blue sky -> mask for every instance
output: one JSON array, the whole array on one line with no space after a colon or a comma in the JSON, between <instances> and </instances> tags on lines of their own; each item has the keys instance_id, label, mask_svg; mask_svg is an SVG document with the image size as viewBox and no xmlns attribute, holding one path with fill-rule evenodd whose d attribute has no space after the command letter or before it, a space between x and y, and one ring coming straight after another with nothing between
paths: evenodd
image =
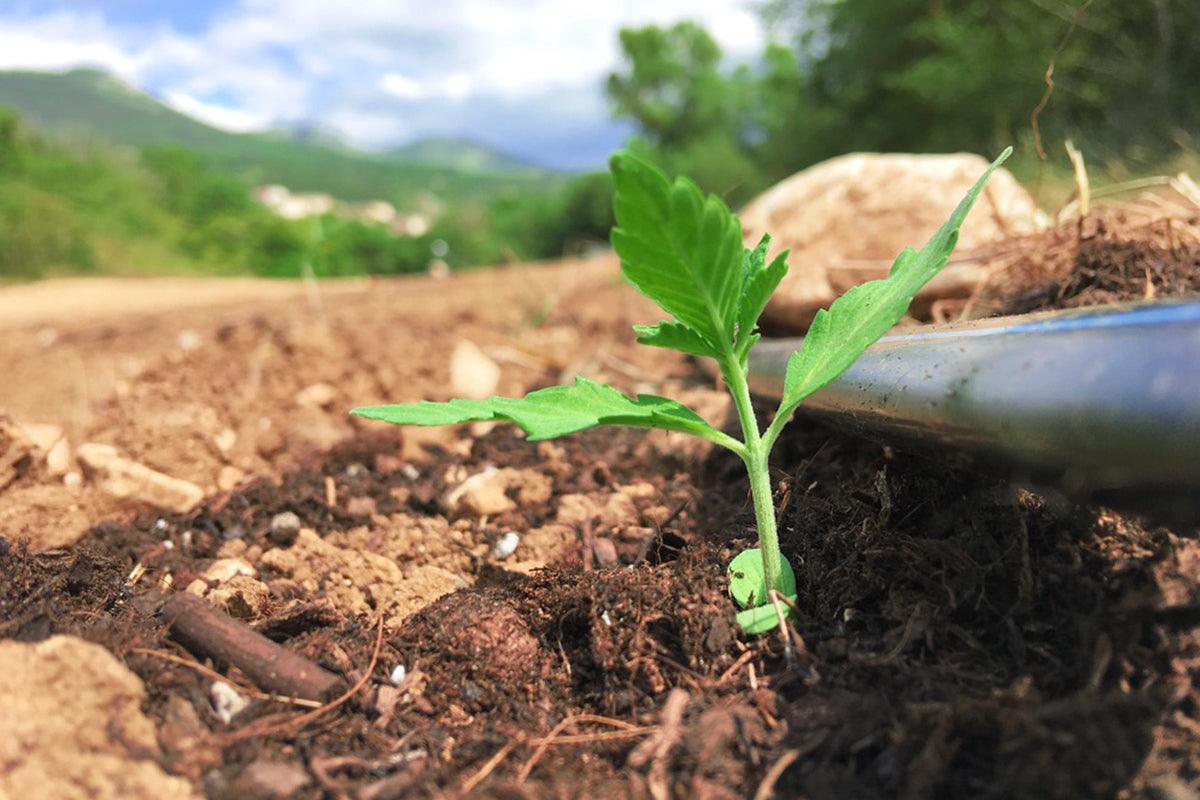
<instances>
[{"instance_id":1,"label":"blue sky","mask_svg":"<svg viewBox=\"0 0 1200 800\"><path fill-rule=\"evenodd\" d=\"M357 146L380 149L429 135L468 137L542 164L565 168L596 167L628 132L610 119L602 88L603 78L618 62L617 32L622 26L695 19L709 27L731 58L746 59L760 51L764 35L749 0L194 0L0 0L0 67L57 70L78 66L102 67L210 124L237 131L312 123L334 131Z\"/></svg>"}]
</instances>

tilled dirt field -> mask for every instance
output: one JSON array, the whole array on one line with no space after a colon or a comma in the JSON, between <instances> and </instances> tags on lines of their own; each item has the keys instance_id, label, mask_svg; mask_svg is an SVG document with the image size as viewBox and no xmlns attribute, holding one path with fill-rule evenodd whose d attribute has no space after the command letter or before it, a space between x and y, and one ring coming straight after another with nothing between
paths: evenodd
<instances>
[{"instance_id":1,"label":"tilled dirt field","mask_svg":"<svg viewBox=\"0 0 1200 800\"><path fill-rule=\"evenodd\" d=\"M0 405L9 415L0 445L0 797L513 797L1195 797L1200 782L1200 545L1191 531L1059 500L799 421L781 445L774 470L783 546L798 569L799 611L792 637L740 637L724 590L723 565L754 538L747 486L737 461L675 434L606 429L533 446L506 425L403 431L349 419L351 405L451 396L453 354L470 341L500 367L499 393L516 394L577 375L680 398L715 423L730 422L723 392L689 359L634 344L629 325L659 318L604 260L532 268L512 267L453 278L350 284L202 303L167 293L116 320L88 309L86 292L68 286L46 314L7 328L0 344ZM1019 285L987 296L996 309L1078 304L1092 282L1103 299L1196 292L1200 249L1098 228L1068 248L1060 239L1041 273L1024 263ZM169 635L164 599L192 593L329 671L338 682L335 705L282 699L232 661L198 656ZM158 508L133 500L148 486L157 486Z\"/></svg>"}]
</instances>

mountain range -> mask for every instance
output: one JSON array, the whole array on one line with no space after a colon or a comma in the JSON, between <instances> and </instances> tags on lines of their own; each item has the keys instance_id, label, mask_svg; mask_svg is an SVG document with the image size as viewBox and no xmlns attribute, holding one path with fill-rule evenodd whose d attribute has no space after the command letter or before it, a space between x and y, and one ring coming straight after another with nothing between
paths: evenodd
<instances>
[{"instance_id":1,"label":"mountain range","mask_svg":"<svg viewBox=\"0 0 1200 800\"><path fill-rule=\"evenodd\" d=\"M444 201L489 195L504 188L558 183L564 176L499 153L482 144L459 139L425 139L385 152L376 153L357 150L320 126L255 133L235 133L215 128L172 108L151 95L104 72L89 68L57 73L0 70L0 106L11 106L34 128L55 139L133 147L160 145L185 147L202 155L213 167L236 174L254 183L282 183L294 191L324 191L344 200L386 199L405 206L426 195Z\"/></svg>"}]
</instances>

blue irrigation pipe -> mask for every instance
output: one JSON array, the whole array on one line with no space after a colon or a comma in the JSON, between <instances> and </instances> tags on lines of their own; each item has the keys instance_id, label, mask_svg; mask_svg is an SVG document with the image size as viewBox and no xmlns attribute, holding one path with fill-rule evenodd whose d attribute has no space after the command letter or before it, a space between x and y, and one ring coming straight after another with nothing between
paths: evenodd
<instances>
[{"instance_id":1,"label":"blue irrigation pipe","mask_svg":"<svg viewBox=\"0 0 1200 800\"><path fill-rule=\"evenodd\" d=\"M901 445L962 451L977 464L1015 469L1035 481L1052 481L1070 494L1127 506L1137 506L1178 519L1200 522L1200 302L1187 301L1100 307L903 330L880 340L847 372L804 402L800 412L825 418L842 429ZM788 356L802 345L800 338L762 341L750 353L750 385L756 393L777 398L781 394Z\"/></svg>"}]
</instances>

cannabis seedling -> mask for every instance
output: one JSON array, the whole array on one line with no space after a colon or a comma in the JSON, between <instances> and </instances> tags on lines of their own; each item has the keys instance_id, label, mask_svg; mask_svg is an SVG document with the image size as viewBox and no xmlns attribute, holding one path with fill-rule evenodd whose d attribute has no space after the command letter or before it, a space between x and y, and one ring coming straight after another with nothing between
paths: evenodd
<instances>
[{"instance_id":1,"label":"cannabis seedling","mask_svg":"<svg viewBox=\"0 0 1200 800\"><path fill-rule=\"evenodd\" d=\"M920 252L908 247L898 255L887 277L856 286L817 314L801 347L789 360L782 400L769 426L762 432L755 417L747 381L747 355L759 337L756 323L787 270L786 251L767 264L768 236L752 250L744 247L740 222L717 196L706 196L686 177L671 182L658 168L624 151L612 157L617 226L611 236L626 279L673 318L651 326L635 326L639 342L716 360L732 398L743 430L741 440L720 432L679 402L649 394L631 398L611 387L578 378L573 386L554 386L521 397L462 400L355 408L353 414L396 424L443 425L497 419L514 422L527 432L531 441L550 439L606 424L662 429L695 435L735 452L748 468L760 546L739 554L730 564L730 592L744 610L737 621L751 634L770 630L779 620L770 591L795 598L795 574L780 552L768 467L769 452L800 403L838 376L905 314L915 294L943 268L956 244L959 228L993 170L1011 154L1010 147L992 164Z\"/></svg>"}]
</instances>

